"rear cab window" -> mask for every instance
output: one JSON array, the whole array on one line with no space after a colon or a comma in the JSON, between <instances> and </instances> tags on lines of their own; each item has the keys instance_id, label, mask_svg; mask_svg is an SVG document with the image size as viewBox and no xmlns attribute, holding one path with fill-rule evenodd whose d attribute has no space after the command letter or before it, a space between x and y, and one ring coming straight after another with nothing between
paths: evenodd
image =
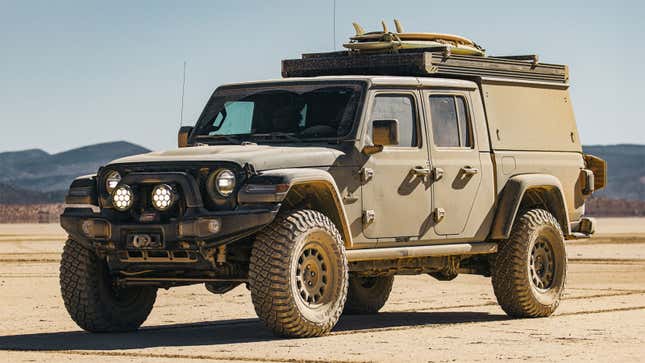
<instances>
[{"instance_id":1,"label":"rear cab window","mask_svg":"<svg viewBox=\"0 0 645 363\"><path fill-rule=\"evenodd\" d=\"M430 95L429 99L433 137L433 141L436 147L467 148L473 148L473 137L472 126L465 98L460 95Z\"/></svg>"}]
</instances>

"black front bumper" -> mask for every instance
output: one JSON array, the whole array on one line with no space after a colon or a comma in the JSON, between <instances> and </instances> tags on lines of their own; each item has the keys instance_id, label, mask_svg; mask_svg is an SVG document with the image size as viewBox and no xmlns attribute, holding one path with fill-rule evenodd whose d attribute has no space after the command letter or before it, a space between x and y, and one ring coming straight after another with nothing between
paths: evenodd
<instances>
[{"instance_id":1,"label":"black front bumper","mask_svg":"<svg viewBox=\"0 0 645 363\"><path fill-rule=\"evenodd\" d=\"M156 212L148 210L146 206L138 206L145 212L151 212L151 218L144 218L143 214L120 213L112 209L108 198L97 190L96 177L80 178L72 183L66 201L71 206L66 208L60 218L60 223L72 238L89 247L111 250L123 250L141 247L131 244L133 236L151 237L154 243L144 248L169 250L177 248L186 249L207 248L216 247L242 238L251 234L273 221L280 207L280 203L249 203L242 205L231 205L231 209L216 210L206 209L201 195L199 183L192 174L182 171L138 171L126 173L121 182L130 186L147 186L168 183L179 186L183 207L177 213L160 217ZM79 203L105 206L100 210L84 207ZM218 229L212 228L211 222L217 222Z\"/></svg>"},{"instance_id":2,"label":"black front bumper","mask_svg":"<svg viewBox=\"0 0 645 363\"><path fill-rule=\"evenodd\" d=\"M61 225L73 239L91 248L114 250L122 250L130 248L128 244L130 236L134 234L144 234L159 237L162 244L161 249L170 249L179 248L179 243L188 243L193 249L196 243L203 242L203 247L214 247L235 241L251 234L273 221L280 207L279 203L260 207L240 207L232 211L210 212L202 209L201 213L192 213L190 217L178 218L162 224L150 223L115 222L109 218L107 213L101 212L96 213L90 208L82 208L70 207L66 208L60 218ZM218 232L213 234L197 232L201 229L203 222L212 219L217 219L221 225ZM100 228L89 228L97 224ZM101 232L95 233L97 229Z\"/></svg>"}]
</instances>

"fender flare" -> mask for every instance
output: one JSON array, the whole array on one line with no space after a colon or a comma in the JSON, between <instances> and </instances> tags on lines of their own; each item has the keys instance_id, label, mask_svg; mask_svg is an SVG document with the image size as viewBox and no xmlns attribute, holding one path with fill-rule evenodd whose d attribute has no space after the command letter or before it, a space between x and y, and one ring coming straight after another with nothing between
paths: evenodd
<instances>
[{"instance_id":1,"label":"fender flare","mask_svg":"<svg viewBox=\"0 0 645 363\"><path fill-rule=\"evenodd\" d=\"M546 198L547 208L554 216L560 224L565 237L569 235L569 217L562 185L558 178L552 175L544 174L523 174L510 177L498 197L497 207L489 238L498 240L510 238L509 237L523 199L527 191L538 189L544 191Z\"/></svg>"},{"instance_id":2,"label":"fender flare","mask_svg":"<svg viewBox=\"0 0 645 363\"><path fill-rule=\"evenodd\" d=\"M96 174L82 175L74 179L67 191L65 198L65 204L72 205L76 205L99 206L98 198L97 181L98 178Z\"/></svg>"},{"instance_id":3,"label":"fender flare","mask_svg":"<svg viewBox=\"0 0 645 363\"><path fill-rule=\"evenodd\" d=\"M289 169L280 169L264 171L257 174L248 179L244 186L242 186L238 194L238 203L243 204L266 203L282 203L292 191L300 186L306 185L327 192L331 198L339 218L330 218L335 222L339 228L344 240L346 246L352 246L352 239L346 212L336 183L332 175L325 170L312 168L291 168Z\"/></svg>"}]
</instances>

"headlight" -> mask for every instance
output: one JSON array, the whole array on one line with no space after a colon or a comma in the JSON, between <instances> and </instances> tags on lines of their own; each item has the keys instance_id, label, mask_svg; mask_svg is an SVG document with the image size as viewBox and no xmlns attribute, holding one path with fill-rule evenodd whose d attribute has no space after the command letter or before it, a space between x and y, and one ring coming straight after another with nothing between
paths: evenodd
<instances>
[{"instance_id":1,"label":"headlight","mask_svg":"<svg viewBox=\"0 0 645 363\"><path fill-rule=\"evenodd\" d=\"M152 203L155 209L161 211L165 211L171 208L175 201L177 195L171 186L164 184L160 184L155 187L152 192Z\"/></svg>"},{"instance_id":2,"label":"headlight","mask_svg":"<svg viewBox=\"0 0 645 363\"><path fill-rule=\"evenodd\" d=\"M222 169L215 172L209 177L208 187L209 185L209 193L212 191L216 191L220 196L224 197L228 197L234 192L236 184L236 179L235 174L230 170L226 169Z\"/></svg>"},{"instance_id":3,"label":"headlight","mask_svg":"<svg viewBox=\"0 0 645 363\"><path fill-rule=\"evenodd\" d=\"M110 194L113 191L121 180L122 179L120 174L116 171L111 171L108 175L106 179L106 189Z\"/></svg>"},{"instance_id":4,"label":"headlight","mask_svg":"<svg viewBox=\"0 0 645 363\"><path fill-rule=\"evenodd\" d=\"M127 185L121 185L115 189L112 193L112 201L113 205L117 210L122 211L126 211L132 206L134 197L131 188Z\"/></svg>"}]
</instances>

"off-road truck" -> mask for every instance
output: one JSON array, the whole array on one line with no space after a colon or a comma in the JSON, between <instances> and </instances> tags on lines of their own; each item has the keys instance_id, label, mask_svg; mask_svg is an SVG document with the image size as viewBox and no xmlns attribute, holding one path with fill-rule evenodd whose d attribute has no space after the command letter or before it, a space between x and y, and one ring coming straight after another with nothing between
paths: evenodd
<instances>
[{"instance_id":1,"label":"off-road truck","mask_svg":"<svg viewBox=\"0 0 645 363\"><path fill-rule=\"evenodd\" d=\"M260 319L278 335L292 337L320 336L332 330L341 314L376 313L387 301L396 274L427 274L439 280L451 280L461 273L491 276L495 295L504 312L513 317L546 317L556 310L564 289L567 267L565 240L591 236L594 220L584 217L584 200L605 184L605 161L582 152L568 89L568 73L565 66L539 63L535 57L481 57L452 55L444 51L404 51L394 54L356 55L346 52L312 54L282 62L283 79L225 85L215 90L194 127L181 127L178 137L179 148L123 158L101 167L95 175L81 177L72 182L60 222L69 235L63 251L60 272L61 293L70 316L81 328L92 332L135 331L147 319L159 289L201 283L211 292L219 295L245 283Z\"/></svg>"}]
</instances>

